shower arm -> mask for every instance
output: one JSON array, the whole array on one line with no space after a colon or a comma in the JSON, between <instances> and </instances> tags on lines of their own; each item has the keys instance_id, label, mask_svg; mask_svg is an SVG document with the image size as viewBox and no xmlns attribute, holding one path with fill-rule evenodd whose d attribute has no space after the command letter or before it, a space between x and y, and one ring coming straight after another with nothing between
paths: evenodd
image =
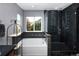
<instances>
[{"instance_id":1,"label":"shower arm","mask_svg":"<svg viewBox=\"0 0 79 59\"><path fill-rule=\"evenodd\" d=\"M13 25L17 26L15 25L19 25L20 29L21 27L21 26L15 22L15 23L10 25L7 27L6 38L6 43L8 46L8 31L11 26ZM16 35L18 34L16 33L15 33Z\"/></svg>"}]
</instances>

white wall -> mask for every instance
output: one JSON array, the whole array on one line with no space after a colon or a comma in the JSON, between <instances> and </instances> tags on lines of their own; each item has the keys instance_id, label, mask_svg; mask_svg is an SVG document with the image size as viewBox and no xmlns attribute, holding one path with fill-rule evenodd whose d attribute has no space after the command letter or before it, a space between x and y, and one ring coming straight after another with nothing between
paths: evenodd
<instances>
[{"instance_id":1,"label":"white wall","mask_svg":"<svg viewBox=\"0 0 79 59\"><path fill-rule=\"evenodd\" d=\"M14 19L16 19L18 12L21 16L21 20L23 20L23 11L17 4L13 3L0 3L0 19L2 22L3 25L4 23L6 28L11 24L11 20ZM0 38L0 45L5 45L6 44L6 35L5 34L5 38L4 36L1 40ZM6 34L6 31L5 33Z\"/></svg>"},{"instance_id":2,"label":"white wall","mask_svg":"<svg viewBox=\"0 0 79 59\"><path fill-rule=\"evenodd\" d=\"M42 10L25 10L24 13L24 21L26 18L26 17L33 16L41 16L42 18L42 33L44 30L44 11ZM24 26L23 25L24 29L23 31L26 32L25 21L24 22L23 24Z\"/></svg>"}]
</instances>

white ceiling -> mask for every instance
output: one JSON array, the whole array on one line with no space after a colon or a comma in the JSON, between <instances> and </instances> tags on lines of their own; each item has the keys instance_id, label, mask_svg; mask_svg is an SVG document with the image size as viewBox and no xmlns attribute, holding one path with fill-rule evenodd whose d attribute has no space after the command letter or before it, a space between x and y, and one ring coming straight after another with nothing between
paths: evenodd
<instances>
[{"instance_id":1,"label":"white ceiling","mask_svg":"<svg viewBox=\"0 0 79 59\"><path fill-rule=\"evenodd\" d=\"M18 5L24 10L62 10L72 4L73 3L17 3L17 5Z\"/></svg>"}]
</instances>

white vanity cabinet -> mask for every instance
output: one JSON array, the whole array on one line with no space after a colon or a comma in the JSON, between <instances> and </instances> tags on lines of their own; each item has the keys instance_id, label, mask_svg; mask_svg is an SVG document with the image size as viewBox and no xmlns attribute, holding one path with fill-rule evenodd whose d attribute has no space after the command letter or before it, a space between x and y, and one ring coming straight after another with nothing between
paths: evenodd
<instances>
[{"instance_id":1,"label":"white vanity cabinet","mask_svg":"<svg viewBox=\"0 0 79 59\"><path fill-rule=\"evenodd\" d=\"M22 54L23 52L23 56L47 56L47 45L45 41L45 38L23 38L22 41L23 39L22 43L23 41L22 47L23 45Z\"/></svg>"}]
</instances>

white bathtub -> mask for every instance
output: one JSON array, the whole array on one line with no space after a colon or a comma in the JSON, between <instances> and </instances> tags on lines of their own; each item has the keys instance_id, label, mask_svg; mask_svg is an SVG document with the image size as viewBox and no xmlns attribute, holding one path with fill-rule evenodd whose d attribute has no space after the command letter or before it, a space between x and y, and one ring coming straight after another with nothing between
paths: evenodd
<instances>
[{"instance_id":1,"label":"white bathtub","mask_svg":"<svg viewBox=\"0 0 79 59\"><path fill-rule=\"evenodd\" d=\"M47 56L47 45L45 41L45 38L24 38L23 41L23 56Z\"/></svg>"}]
</instances>

